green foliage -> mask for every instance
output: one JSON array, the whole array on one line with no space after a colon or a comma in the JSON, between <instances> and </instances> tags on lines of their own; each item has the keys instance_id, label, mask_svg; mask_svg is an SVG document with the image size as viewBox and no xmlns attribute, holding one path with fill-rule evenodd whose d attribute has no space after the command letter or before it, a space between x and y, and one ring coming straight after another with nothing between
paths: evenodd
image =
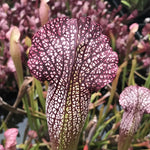
<instances>
[{"instance_id":1,"label":"green foliage","mask_svg":"<svg viewBox=\"0 0 150 150\"><path fill-rule=\"evenodd\" d=\"M127 7L131 10L137 9L141 11L145 9L144 8L146 5L148 1L149 0L121 0L121 3Z\"/></svg>"},{"instance_id":2,"label":"green foliage","mask_svg":"<svg viewBox=\"0 0 150 150\"><path fill-rule=\"evenodd\" d=\"M149 90L150 88L150 72L147 78L144 86L148 88Z\"/></svg>"}]
</instances>

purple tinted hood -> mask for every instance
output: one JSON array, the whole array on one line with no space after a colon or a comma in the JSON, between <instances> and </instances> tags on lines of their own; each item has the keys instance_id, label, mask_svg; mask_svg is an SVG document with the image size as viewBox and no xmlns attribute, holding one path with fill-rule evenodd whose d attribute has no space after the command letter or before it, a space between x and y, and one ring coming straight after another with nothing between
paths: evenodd
<instances>
[{"instance_id":1,"label":"purple tinted hood","mask_svg":"<svg viewBox=\"0 0 150 150\"><path fill-rule=\"evenodd\" d=\"M34 35L31 48L30 48L28 64L30 70L33 75L38 79L42 81L47 80L50 82L49 86L48 93L46 101L46 110L48 126L49 133L52 144L52 149L63 149L68 150L73 149L73 145L77 146L80 133L84 124L85 119L88 113L88 104L90 97L91 92L99 89L103 87L114 79L118 68L117 64L118 62L118 57L116 53L112 51L112 49L109 45L107 37L103 35L100 26L91 21L91 19L87 17L87 18L72 19L64 18L60 18L54 19L50 21L46 24Z\"/></svg>"}]
</instances>

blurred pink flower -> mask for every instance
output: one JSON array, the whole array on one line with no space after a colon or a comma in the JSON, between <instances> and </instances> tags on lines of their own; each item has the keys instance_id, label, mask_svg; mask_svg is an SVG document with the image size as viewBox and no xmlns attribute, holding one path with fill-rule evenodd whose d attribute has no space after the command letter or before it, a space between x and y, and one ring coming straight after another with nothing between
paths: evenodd
<instances>
[{"instance_id":1,"label":"blurred pink flower","mask_svg":"<svg viewBox=\"0 0 150 150\"><path fill-rule=\"evenodd\" d=\"M11 32L14 27L13 25L6 34L6 38L9 40L10 40Z\"/></svg>"},{"instance_id":2,"label":"blurred pink flower","mask_svg":"<svg viewBox=\"0 0 150 150\"><path fill-rule=\"evenodd\" d=\"M33 139L35 139L37 136L37 132L33 130L31 130L28 132L28 136Z\"/></svg>"},{"instance_id":3,"label":"blurred pink flower","mask_svg":"<svg viewBox=\"0 0 150 150\"><path fill-rule=\"evenodd\" d=\"M22 0L20 1L22 5L27 5L28 1L29 0Z\"/></svg>"},{"instance_id":4,"label":"blurred pink flower","mask_svg":"<svg viewBox=\"0 0 150 150\"><path fill-rule=\"evenodd\" d=\"M7 129L4 134L6 141L5 146L5 150L16 150L16 143L17 145L16 138L18 133L18 129L16 128L9 128L11 129Z\"/></svg>"},{"instance_id":5,"label":"blurred pink flower","mask_svg":"<svg viewBox=\"0 0 150 150\"><path fill-rule=\"evenodd\" d=\"M82 13L87 14L89 10L89 5L91 4L87 1L86 1L83 6L82 9Z\"/></svg>"},{"instance_id":6,"label":"blurred pink flower","mask_svg":"<svg viewBox=\"0 0 150 150\"><path fill-rule=\"evenodd\" d=\"M148 58L143 58L142 60L144 67L149 67L150 65L150 57L146 57Z\"/></svg>"},{"instance_id":7,"label":"blurred pink flower","mask_svg":"<svg viewBox=\"0 0 150 150\"><path fill-rule=\"evenodd\" d=\"M150 46L149 42L141 41L139 45L138 46L140 52L146 52L146 55L147 53L150 57Z\"/></svg>"},{"instance_id":8,"label":"blurred pink flower","mask_svg":"<svg viewBox=\"0 0 150 150\"><path fill-rule=\"evenodd\" d=\"M142 30L142 35L147 36L145 35L150 34L150 23L147 23Z\"/></svg>"},{"instance_id":9,"label":"blurred pink flower","mask_svg":"<svg viewBox=\"0 0 150 150\"><path fill-rule=\"evenodd\" d=\"M7 12L9 8L9 5L7 3L3 3L2 5L2 9L3 8L5 12Z\"/></svg>"},{"instance_id":10,"label":"blurred pink flower","mask_svg":"<svg viewBox=\"0 0 150 150\"><path fill-rule=\"evenodd\" d=\"M5 150L3 146L3 145L0 144L0 150Z\"/></svg>"},{"instance_id":11,"label":"blurred pink flower","mask_svg":"<svg viewBox=\"0 0 150 150\"><path fill-rule=\"evenodd\" d=\"M136 10L135 10L128 16L127 20L129 20L133 19L138 15L138 11Z\"/></svg>"},{"instance_id":12,"label":"blurred pink flower","mask_svg":"<svg viewBox=\"0 0 150 150\"><path fill-rule=\"evenodd\" d=\"M50 14L50 9L47 3L47 0L41 0L39 11L39 15L41 23L42 26L48 22Z\"/></svg>"},{"instance_id":13,"label":"blurred pink flower","mask_svg":"<svg viewBox=\"0 0 150 150\"><path fill-rule=\"evenodd\" d=\"M132 23L134 24L131 24L129 28L132 33L134 34L138 31L139 27L140 26L136 23Z\"/></svg>"},{"instance_id":14,"label":"blurred pink flower","mask_svg":"<svg viewBox=\"0 0 150 150\"><path fill-rule=\"evenodd\" d=\"M4 86L6 79L7 81L6 68L5 66L0 64L0 89L3 88L3 84Z\"/></svg>"},{"instance_id":15,"label":"blurred pink flower","mask_svg":"<svg viewBox=\"0 0 150 150\"><path fill-rule=\"evenodd\" d=\"M12 57L10 57L7 62L7 66L10 72L15 72L16 70L14 63L12 59Z\"/></svg>"}]
</instances>

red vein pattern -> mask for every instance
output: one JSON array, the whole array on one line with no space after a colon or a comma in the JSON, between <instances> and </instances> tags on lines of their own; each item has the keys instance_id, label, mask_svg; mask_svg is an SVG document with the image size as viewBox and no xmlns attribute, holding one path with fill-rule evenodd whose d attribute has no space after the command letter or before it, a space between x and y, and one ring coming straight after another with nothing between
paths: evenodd
<instances>
[{"instance_id":1,"label":"red vein pattern","mask_svg":"<svg viewBox=\"0 0 150 150\"><path fill-rule=\"evenodd\" d=\"M77 146L80 133L84 124L84 122L88 113L88 105L90 97L91 92L100 89L113 80L116 74L117 69L118 57L116 53L112 51L112 49L109 45L108 38L104 35L103 36L100 26L91 21L91 19L87 17L87 18L72 19L64 18L57 18L50 21L41 28L34 36L32 41L32 45L30 49L29 56L28 65L31 72L36 78L42 81L47 80L50 82L46 102L46 109L48 128L53 150L68 150L72 149Z\"/></svg>"}]
</instances>

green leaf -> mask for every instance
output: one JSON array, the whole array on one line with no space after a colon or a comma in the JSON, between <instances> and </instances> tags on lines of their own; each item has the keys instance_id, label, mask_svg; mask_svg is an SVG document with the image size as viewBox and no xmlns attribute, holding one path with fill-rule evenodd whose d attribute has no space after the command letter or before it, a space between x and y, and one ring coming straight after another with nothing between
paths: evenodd
<instances>
[{"instance_id":1,"label":"green leaf","mask_svg":"<svg viewBox=\"0 0 150 150\"><path fill-rule=\"evenodd\" d=\"M131 7L130 3L125 0L121 0L121 3L130 8L131 8Z\"/></svg>"},{"instance_id":2,"label":"green leaf","mask_svg":"<svg viewBox=\"0 0 150 150\"><path fill-rule=\"evenodd\" d=\"M150 34L148 34L148 37L150 43Z\"/></svg>"},{"instance_id":3,"label":"green leaf","mask_svg":"<svg viewBox=\"0 0 150 150\"><path fill-rule=\"evenodd\" d=\"M18 28L14 26L11 33L10 42L10 53L14 63L16 70L17 76L17 80L18 86L20 89L22 82L23 84L23 71L21 57L20 42L19 43L20 36L20 32Z\"/></svg>"},{"instance_id":4,"label":"green leaf","mask_svg":"<svg viewBox=\"0 0 150 150\"><path fill-rule=\"evenodd\" d=\"M135 80L134 75L134 70L135 72L137 62L136 61L136 56L132 61L132 65L130 73L128 82L128 86L131 85L135 85L135 81L134 78Z\"/></svg>"},{"instance_id":5,"label":"green leaf","mask_svg":"<svg viewBox=\"0 0 150 150\"><path fill-rule=\"evenodd\" d=\"M32 150L39 150L39 144L37 144L31 148L29 149Z\"/></svg>"},{"instance_id":6,"label":"green leaf","mask_svg":"<svg viewBox=\"0 0 150 150\"><path fill-rule=\"evenodd\" d=\"M144 86L149 89L150 89L150 72L147 78Z\"/></svg>"},{"instance_id":7,"label":"green leaf","mask_svg":"<svg viewBox=\"0 0 150 150\"><path fill-rule=\"evenodd\" d=\"M35 83L38 96L39 96L39 100L41 104L43 111L44 113L45 111L45 100L43 96L43 91L40 81L39 81L36 79L35 78Z\"/></svg>"},{"instance_id":8,"label":"green leaf","mask_svg":"<svg viewBox=\"0 0 150 150\"><path fill-rule=\"evenodd\" d=\"M27 35L25 38L25 45L29 47L31 46L31 40Z\"/></svg>"},{"instance_id":9,"label":"green leaf","mask_svg":"<svg viewBox=\"0 0 150 150\"><path fill-rule=\"evenodd\" d=\"M95 92L97 93L93 93L91 96L91 103L99 96L102 94L99 92Z\"/></svg>"}]
</instances>

